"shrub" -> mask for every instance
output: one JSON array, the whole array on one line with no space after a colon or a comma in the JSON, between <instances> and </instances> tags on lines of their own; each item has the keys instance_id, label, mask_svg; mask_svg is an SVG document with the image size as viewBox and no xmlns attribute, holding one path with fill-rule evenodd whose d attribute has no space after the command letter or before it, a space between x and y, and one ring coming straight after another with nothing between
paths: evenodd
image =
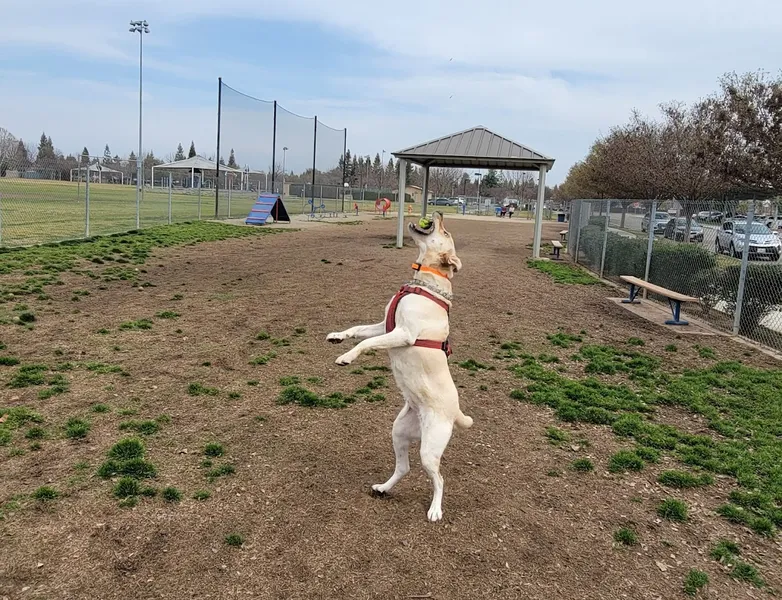
<instances>
[{"instance_id":1,"label":"shrub","mask_svg":"<svg viewBox=\"0 0 782 600\"><path fill-rule=\"evenodd\" d=\"M114 496L118 498L124 498L138 495L140 492L140 484L135 478L125 476L119 479L119 480L115 486L113 492Z\"/></svg>"},{"instance_id":2,"label":"shrub","mask_svg":"<svg viewBox=\"0 0 782 600\"><path fill-rule=\"evenodd\" d=\"M166 502L178 502L182 499L182 495L180 491L173 487L167 487L162 490L161 495Z\"/></svg>"},{"instance_id":3,"label":"shrub","mask_svg":"<svg viewBox=\"0 0 782 600\"><path fill-rule=\"evenodd\" d=\"M686 504L679 500L669 498L663 501L657 510L657 514L661 517L672 521L683 522L688 519L688 510Z\"/></svg>"},{"instance_id":4,"label":"shrub","mask_svg":"<svg viewBox=\"0 0 782 600\"><path fill-rule=\"evenodd\" d=\"M686 578L683 586L684 592L688 595L692 596L696 595L698 591L706 585L709 581L708 575L704 572L697 570L691 568Z\"/></svg>"},{"instance_id":5,"label":"shrub","mask_svg":"<svg viewBox=\"0 0 782 600\"><path fill-rule=\"evenodd\" d=\"M630 546L638 544L638 537L636 533L632 530L628 528L621 528L615 532L613 536L615 541L624 545Z\"/></svg>"},{"instance_id":6,"label":"shrub","mask_svg":"<svg viewBox=\"0 0 782 600\"><path fill-rule=\"evenodd\" d=\"M56 499L60 495L58 491L51 487L47 486L42 486L34 491L31 495L33 499L41 501L48 501Z\"/></svg>"},{"instance_id":7,"label":"shrub","mask_svg":"<svg viewBox=\"0 0 782 600\"><path fill-rule=\"evenodd\" d=\"M740 323L740 334L752 337L755 333L760 322L763 318L782 304L779 290L782 285L782 265L749 264L747 274ZM722 269L712 291L716 298L725 302L728 314L733 317L736 307L736 300L741 267L739 264L730 264Z\"/></svg>"}]
</instances>

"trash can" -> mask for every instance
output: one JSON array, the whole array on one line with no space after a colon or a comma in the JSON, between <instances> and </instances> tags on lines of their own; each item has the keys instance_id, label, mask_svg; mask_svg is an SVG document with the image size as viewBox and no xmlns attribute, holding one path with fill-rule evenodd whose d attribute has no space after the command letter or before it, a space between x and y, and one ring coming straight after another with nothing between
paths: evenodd
<instances>
[{"instance_id":1,"label":"trash can","mask_svg":"<svg viewBox=\"0 0 782 600\"><path fill-rule=\"evenodd\" d=\"M564 212L559 212L557 216L557 222L563 222L564 224L566 215Z\"/></svg>"}]
</instances>

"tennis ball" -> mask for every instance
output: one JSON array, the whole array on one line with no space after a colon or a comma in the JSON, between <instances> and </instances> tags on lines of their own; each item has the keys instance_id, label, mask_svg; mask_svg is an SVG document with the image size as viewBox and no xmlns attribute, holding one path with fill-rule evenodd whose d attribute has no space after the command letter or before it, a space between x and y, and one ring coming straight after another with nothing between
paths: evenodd
<instances>
[{"instance_id":1,"label":"tennis ball","mask_svg":"<svg viewBox=\"0 0 782 600\"><path fill-rule=\"evenodd\" d=\"M421 218L418 223L419 227L423 229L427 229L430 225L432 221L426 218Z\"/></svg>"}]
</instances>

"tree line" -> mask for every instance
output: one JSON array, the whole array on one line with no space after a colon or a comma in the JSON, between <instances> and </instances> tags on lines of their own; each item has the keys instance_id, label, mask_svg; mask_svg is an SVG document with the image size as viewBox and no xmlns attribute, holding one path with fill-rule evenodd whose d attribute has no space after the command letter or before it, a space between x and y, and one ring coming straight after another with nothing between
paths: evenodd
<instances>
[{"instance_id":1,"label":"tree line","mask_svg":"<svg viewBox=\"0 0 782 600\"><path fill-rule=\"evenodd\" d=\"M618 199L623 205L623 214L634 200L677 200L687 217L700 208L731 200L776 198L782 195L782 75L773 76L759 71L742 74L730 73L721 78L716 92L689 105L679 102L660 104L658 116L649 117L634 111L626 123L612 127L606 135L597 138L586 157L572 166L565 180L556 190L556 196L561 199L592 198Z\"/></svg>"}]
</instances>

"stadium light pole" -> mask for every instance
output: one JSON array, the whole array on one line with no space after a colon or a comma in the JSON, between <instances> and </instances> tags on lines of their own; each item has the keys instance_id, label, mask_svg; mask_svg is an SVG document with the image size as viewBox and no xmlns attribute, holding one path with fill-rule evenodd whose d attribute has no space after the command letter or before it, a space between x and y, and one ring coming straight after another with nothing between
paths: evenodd
<instances>
[{"instance_id":1,"label":"stadium light pole","mask_svg":"<svg viewBox=\"0 0 782 600\"><path fill-rule=\"evenodd\" d=\"M382 153L381 162L381 166L379 182L379 194L382 194L382 182L385 166L384 159L385 151L383 148Z\"/></svg>"},{"instance_id":2,"label":"stadium light pole","mask_svg":"<svg viewBox=\"0 0 782 600\"><path fill-rule=\"evenodd\" d=\"M137 161L137 183L136 206L136 229L140 229L140 205L143 182L142 134L142 99L143 81L142 77L143 55L143 33L149 33L148 24L146 20L141 21L130 21L130 33L139 33L139 139Z\"/></svg>"},{"instance_id":3,"label":"stadium light pole","mask_svg":"<svg viewBox=\"0 0 782 600\"><path fill-rule=\"evenodd\" d=\"M288 151L288 147L286 146L284 147L283 148L283 162L282 169L283 167L282 180L282 189L281 196L284 200L284 195L285 189L284 187L285 183L286 161L286 152Z\"/></svg>"}]
</instances>

